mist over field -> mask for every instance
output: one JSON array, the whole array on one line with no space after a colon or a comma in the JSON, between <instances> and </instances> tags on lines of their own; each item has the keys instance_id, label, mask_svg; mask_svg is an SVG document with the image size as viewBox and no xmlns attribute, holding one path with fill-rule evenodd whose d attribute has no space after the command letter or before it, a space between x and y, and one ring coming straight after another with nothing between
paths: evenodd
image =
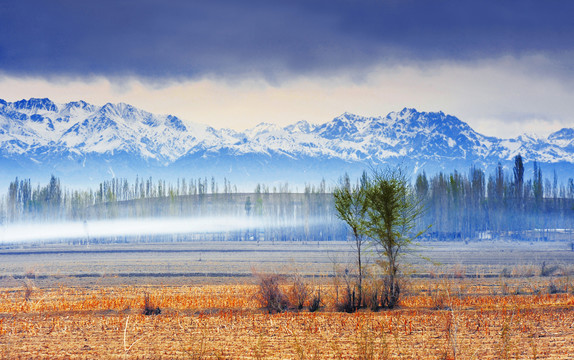
<instances>
[{"instance_id":1,"label":"mist over field","mask_svg":"<svg viewBox=\"0 0 574 360\"><path fill-rule=\"evenodd\" d=\"M12 242L51 241L59 240L82 239L88 244L91 238L99 239L104 238L118 238L127 239L148 236L200 234L255 231L262 228L301 227L305 223L293 221L288 223L284 221L280 224L270 219L263 218L218 216L212 217L203 216L196 218L147 218L85 221L81 222L59 222L22 223L6 225L2 227L0 235L0 243Z\"/></svg>"},{"instance_id":2,"label":"mist over field","mask_svg":"<svg viewBox=\"0 0 574 360\"><path fill-rule=\"evenodd\" d=\"M125 178L116 178L102 182L98 186L81 190L66 186L65 180L52 176L47 184L33 184L30 179L16 179L10 183L7 193L0 198L1 239L3 243L36 240L94 242L165 242L195 240L318 241L349 240L352 233L337 214L332 193L341 183L329 184L324 180L317 184L306 184L301 193L294 191L287 182L275 188L259 182L252 192L238 192L236 185L224 178L222 183L214 177L180 178L173 182L151 178L130 180ZM574 180L559 181L556 172L549 174L535 163L532 169L527 169L517 155L514 167L508 170L499 165L491 174L473 166L466 171L428 175L424 172L409 180L409 187L425 210L416 221L416 228L422 229L431 225L420 240L443 240L466 241L481 240L572 241L571 234L574 227ZM349 185L356 186L362 180L349 178Z\"/></svg>"}]
</instances>

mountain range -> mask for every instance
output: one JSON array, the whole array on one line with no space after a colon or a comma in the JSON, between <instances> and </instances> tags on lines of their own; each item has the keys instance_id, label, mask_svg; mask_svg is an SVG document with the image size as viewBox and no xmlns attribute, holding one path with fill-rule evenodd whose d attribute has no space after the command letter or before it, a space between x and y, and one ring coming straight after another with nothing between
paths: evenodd
<instances>
[{"instance_id":1,"label":"mountain range","mask_svg":"<svg viewBox=\"0 0 574 360\"><path fill-rule=\"evenodd\" d=\"M564 128L544 138L524 135L511 139L503 139L482 135L456 117L440 112L422 112L409 108L380 117L367 117L345 113L324 124L314 125L302 120L286 127L263 123L241 132L228 129L216 129L207 125L184 121L173 115L156 115L123 103L97 106L81 101L57 104L48 99L32 99L13 102L0 100L0 163L3 183L17 176L42 180L54 174L73 184L94 183L113 177L153 176L162 178L215 176L220 179L224 177L238 184L251 185L260 182L289 182L295 184L319 181L323 178L334 183L342 173L357 174L372 166L401 164L415 174L422 171L431 174L441 171L465 171L473 165L490 172L499 162L509 169L516 154L521 154L527 164L537 160L544 171L555 171L562 180L574 176L574 128Z\"/></svg>"}]
</instances>

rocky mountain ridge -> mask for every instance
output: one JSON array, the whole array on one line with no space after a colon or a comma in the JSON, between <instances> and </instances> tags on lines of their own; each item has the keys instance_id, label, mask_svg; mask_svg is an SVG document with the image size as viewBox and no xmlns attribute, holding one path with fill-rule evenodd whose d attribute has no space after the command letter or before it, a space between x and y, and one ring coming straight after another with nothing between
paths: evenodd
<instances>
[{"instance_id":1,"label":"rocky mountain ridge","mask_svg":"<svg viewBox=\"0 0 574 360\"><path fill-rule=\"evenodd\" d=\"M263 164L298 168L301 173L321 165L327 174L336 170L355 169L386 163L406 163L415 172L424 170L428 172L477 166L487 169L500 162L509 163L519 152L527 162L537 161L542 164L554 164L567 172L574 168L574 129L562 129L544 138L523 135L513 139L501 139L480 134L458 118L441 112L421 112L408 108L379 117L365 117L349 113L345 113L324 124L314 125L302 120L286 127L263 123L241 132L228 129L218 129L199 123L185 122L173 115L156 115L124 103L97 106L81 101L57 104L48 99L33 99L8 102L0 99L0 157L7 168L57 172L63 169L72 172L90 168L95 176L104 169L105 176L113 176L125 166L140 169L163 169L176 173L181 167L231 174L237 168L244 175L256 172ZM276 181L282 181L278 169Z\"/></svg>"}]
</instances>

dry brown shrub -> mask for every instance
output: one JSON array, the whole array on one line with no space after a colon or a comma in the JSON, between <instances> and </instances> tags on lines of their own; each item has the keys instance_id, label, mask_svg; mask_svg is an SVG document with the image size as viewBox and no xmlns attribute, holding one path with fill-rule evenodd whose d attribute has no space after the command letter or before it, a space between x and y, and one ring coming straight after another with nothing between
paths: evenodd
<instances>
[{"instance_id":1,"label":"dry brown shrub","mask_svg":"<svg viewBox=\"0 0 574 360\"><path fill-rule=\"evenodd\" d=\"M461 264L456 264L453 268L453 277L457 279L462 279L466 277L466 267L465 267Z\"/></svg>"},{"instance_id":2,"label":"dry brown shrub","mask_svg":"<svg viewBox=\"0 0 574 360\"><path fill-rule=\"evenodd\" d=\"M431 309L436 310L451 310L451 290L450 285L447 281L443 281L435 284L431 288L430 286L428 291L430 298Z\"/></svg>"},{"instance_id":3,"label":"dry brown shrub","mask_svg":"<svg viewBox=\"0 0 574 360\"><path fill-rule=\"evenodd\" d=\"M356 306L355 304L356 300L356 296L355 289L348 285L344 288L342 296L336 304L336 309L341 312L352 313L356 311Z\"/></svg>"},{"instance_id":4,"label":"dry brown shrub","mask_svg":"<svg viewBox=\"0 0 574 360\"><path fill-rule=\"evenodd\" d=\"M297 310L302 310L307 303L310 295L310 286L305 280L302 275L297 273L292 276L292 284L289 292L290 302L295 306Z\"/></svg>"},{"instance_id":5,"label":"dry brown shrub","mask_svg":"<svg viewBox=\"0 0 574 360\"><path fill-rule=\"evenodd\" d=\"M553 275L558 269L559 271L559 266L555 265L547 266L545 261L544 261L541 266L540 271L540 276L544 277Z\"/></svg>"},{"instance_id":6,"label":"dry brown shrub","mask_svg":"<svg viewBox=\"0 0 574 360\"><path fill-rule=\"evenodd\" d=\"M34 290L34 283L31 279L27 278L24 282L23 284L24 294L23 292L24 300L26 302L31 300L31 297Z\"/></svg>"},{"instance_id":7,"label":"dry brown shrub","mask_svg":"<svg viewBox=\"0 0 574 360\"><path fill-rule=\"evenodd\" d=\"M372 311L377 311L380 309L379 292L380 287L376 286L369 286L364 288L363 298L364 304L365 307L370 309Z\"/></svg>"},{"instance_id":8,"label":"dry brown shrub","mask_svg":"<svg viewBox=\"0 0 574 360\"><path fill-rule=\"evenodd\" d=\"M310 312L314 312L318 310L323 306L323 302L321 292L321 288L319 288L313 295L310 302L309 306L309 310Z\"/></svg>"},{"instance_id":9,"label":"dry brown shrub","mask_svg":"<svg viewBox=\"0 0 574 360\"><path fill-rule=\"evenodd\" d=\"M150 299L150 297L148 293L144 293L144 306L142 310L142 314L145 315L159 315L161 312L161 308L160 310L159 306L155 306L154 302Z\"/></svg>"},{"instance_id":10,"label":"dry brown shrub","mask_svg":"<svg viewBox=\"0 0 574 360\"><path fill-rule=\"evenodd\" d=\"M334 281L336 284L336 288L335 309L340 312L354 313L360 306L361 301L359 291L359 286L356 277L352 275L348 268L338 270L335 275ZM339 286L342 285L342 293L339 293Z\"/></svg>"},{"instance_id":11,"label":"dry brown shrub","mask_svg":"<svg viewBox=\"0 0 574 360\"><path fill-rule=\"evenodd\" d=\"M255 273L258 283L258 290L255 295L255 298L262 308L265 308L269 313L282 312L289 308L289 302L288 298L280 288L281 277L276 274L263 274Z\"/></svg>"},{"instance_id":12,"label":"dry brown shrub","mask_svg":"<svg viewBox=\"0 0 574 360\"><path fill-rule=\"evenodd\" d=\"M375 274L368 272L364 280L363 289L363 304L365 308L368 308L373 311L378 311L381 307L381 294L383 290L383 282L382 278L379 274Z\"/></svg>"},{"instance_id":13,"label":"dry brown shrub","mask_svg":"<svg viewBox=\"0 0 574 360\"><path fill-rule=\"evenodd\" d=\"M32 268L28 269L27 269L24 275L24 278L27 279L35 279L36 277L36 270Z\"/></svg>"}]
</instances>

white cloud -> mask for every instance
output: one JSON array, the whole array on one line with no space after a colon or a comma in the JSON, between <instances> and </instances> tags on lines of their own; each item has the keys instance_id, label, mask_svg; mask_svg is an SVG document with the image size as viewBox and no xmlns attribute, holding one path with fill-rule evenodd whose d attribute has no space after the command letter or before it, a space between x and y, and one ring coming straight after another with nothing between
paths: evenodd
<instances>
[{"instance_id":1,"label":"white cloud","mask_svg":"<svg viewBox=\"0 0 574 360\"><path fill-rule=\"evenodd\" d=\"M368 69L358 73L326 77L297 77L272 86L261 78L250 78L231 82L224 79L205 78L201 80L154 85L133 79L116 79L111 81L105 78L48 80L35 78L0 77L0 92L8 102L31 97L48 97L57 102L65 102L81 99L99 105L109 102L125 102L154 113L173 114L187 121L206 123L216 127L228 127L240 130L253 126L260 122L269 122L285 125L304 119L314 123L324 123L345 111L371 116L385 115L391 111L397 111L405 107L414 107L421 111L443 111L458 117L483 134L502 137L513 137L525 132L536 133L543 136L562 127L572 127L571 117L574 101L574 90L552 73L552 61L539 57L513 58L508 57L473 63L433 63L422 66L409 65Z\"/></svg>"}]
</instances>

